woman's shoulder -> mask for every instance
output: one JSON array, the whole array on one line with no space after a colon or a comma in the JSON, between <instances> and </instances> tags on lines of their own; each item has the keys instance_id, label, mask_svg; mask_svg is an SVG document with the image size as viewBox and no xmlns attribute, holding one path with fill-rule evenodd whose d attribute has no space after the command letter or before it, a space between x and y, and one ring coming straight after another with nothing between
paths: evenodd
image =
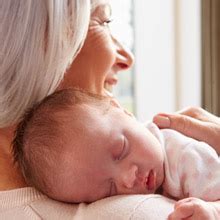
<instances>
[{"instance_id":1,"label":"woman's shoulder","mask_svg":"<svg viewBox=\"0 0 220 220\"><path fill-rule=\"evenodd\" d=\"M173 211L175 201L161 195L155 194L149 194L147 195L122 195L106 198L90 204L87 208L86 212L83 213L83 219L99 219L106 220L111 219L124 220L131 219L129 220L142 219L167 219L168 215Z\"/></svg>"},{"instance_id":2,"label":"woman's shoulder","mask_svg":"<svg viewBox=\"0 0 220 220\"><path fill-rule=\"evenodd\" d=\"M124 220L125 219L135 219L139 218L144 219L161 219L165 219L172 210L173 208L173 201L159 195L130 195L110 197L90 204L80 203L82 204L67 204L52 200L35 189L31 187L27 187L25 188L0 192L0 219L32 220L33 219L51 219L55 220L62 219L68 220L69 219L118 219Z\"/></svg>"},{"instance_id":3,"label":"woman's shoulder","mask_svg":"<svg viewBox=\"0 0 220 220\"><path fill-rule=\"evenodd\" d=\"M63 203L50 199L46 196L34 188L30 187L24 187L26 188L14 189L15 190L1 191L0 194L0 219L12 219L12 218L25 220L28 219L68 219L73 219L76 212L80 205L72 205Z\"/></svg>"}]
</instances>

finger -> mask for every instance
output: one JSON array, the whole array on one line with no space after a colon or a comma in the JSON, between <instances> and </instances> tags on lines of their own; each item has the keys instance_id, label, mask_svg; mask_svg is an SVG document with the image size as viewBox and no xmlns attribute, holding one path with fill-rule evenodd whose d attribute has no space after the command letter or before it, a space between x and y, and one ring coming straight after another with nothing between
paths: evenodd
<instances>
[{"instance_id":1,"label":"finger","mask_svg":"<svg viewBox=\"0 0 220 220\"><path fill-rule=\"evenodd\" d=\"M187 202L189 203L185 203L181 205L177 208L175 209L173 213L170 214L168 219L183 219L192 217L194 212L194 206L192 202Z\"/></svg>"},{"instance_id":2,"label":"finger","mask_svg":"<svg viewBox=\"0 0 220 220\"><path fill-rule=\"evenodd\" d=\"M219 128L214 125L210 123L204 122L198 120L185 115L178 115L162 114L158 114L160 115L156 115L153 119L153 122L159 126L157 127L164 128L168 128L173 129L182 133L187 136L191 137L195 139L204 141L210 144L212 144L213 136L219 132L220 132L220 128ZM212 139L209 138L212 137Z\"/></svg>"},{"instance_id":3,"label":"finger","mask_svg":"<svg viewBox=\"0 0 220 220\"><path fill-rule=\"evenodd\" d=\"M172 214L170 214L167 219L170 220L195 220L194 215L191 216L183 219L184 218L181 218L173 217ZM199 220L200 220L200 219L199 218Z\"/></svg>"},{"instance_id":4,"label":"finger","mask_svg":"<svg viewBox=\"0 0 220 220\"><path fill-rule=\"evenodd\" d=\"M202 121L207 122L211 122L219 124L220 122L220 121L219 117L216 116L203 109L199 107L188 107L190 108L186 108L176 112L178 114L190 116L190 117L195 118Z\"/></svg>"},{"instance_id":5,"label":"finger","mask_svg":"<svg viewBox=\"0 0 220 220\"><path fill-rule=\"evenodd\" d=\"M153 122L156 124L161 128L169 128L174 129L182 133L186 134L190 132L191 135L192 129L197 131L199 128L199 130L204 129L204 127L203 122L200 121L185 115L173 114L159 114L155 116L154 115ZM196 134L193 134L193 136L196 136ZM198 132L201 133L201 132L202 131Z\"/></svg>"},{"instance_id":6,"label":"finger","mask_svg":"<svg viewBox=\"0 0 220 220\"><path fill-rule=\"evenodd\" d=\"M184 108L175 112L178 114L181 114L190 116L191 117L198 117L198 115L204 114L203 109L199 107L186 107L188 108Z\"/></svg>"},{"instance_id":7,"label":"finger","mask_svg":"<svg viewBox=\"0 0 220 220\"><path fill-rule=\"evenodd\" d=\"M187 197L189 198L182 199L176 202L174 206L174 210L175 209L184 204L185 203L194 201L196 199L193 197Z\"/></svg>"}]
</instances>

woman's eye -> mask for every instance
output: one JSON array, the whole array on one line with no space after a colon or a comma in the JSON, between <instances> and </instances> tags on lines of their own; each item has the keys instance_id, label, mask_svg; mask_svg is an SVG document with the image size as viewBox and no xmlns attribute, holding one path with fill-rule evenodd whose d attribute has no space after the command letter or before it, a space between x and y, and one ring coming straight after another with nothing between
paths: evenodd
<instances>
[{"instance_id":1,"label":"woman's eye","mask_svg":"<svg viewBox=\"0 0 220 220\"><path fill-rule=\"evenodd\" d=\"M109 19L105 21L101 24L104 26L109 26L109 25L113 20L114 19Z\"/></svg>"}]
</instances>

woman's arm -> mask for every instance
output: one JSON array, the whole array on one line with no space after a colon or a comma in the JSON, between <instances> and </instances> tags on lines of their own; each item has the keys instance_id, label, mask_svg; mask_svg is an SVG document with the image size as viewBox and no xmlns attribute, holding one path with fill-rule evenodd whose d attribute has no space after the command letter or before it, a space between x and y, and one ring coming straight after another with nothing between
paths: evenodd
<instances>
[{"instance_id":1,"label":"woman's arm","mask_svg":"<svg viewBox=\"0 0 220 220\"><path fill-rule=\"evenodd\" d=\"M206 142L216 150L219 155L220 153L220 119L216 116L208 112L201 108L195 107L192 107L185 109L176 113L170 114L162 113L155 116L153 120L155 124L156 124L161 128L168 128L176 130L190 137L197 139L197 140Z\"/></svg>"}]
</instances>

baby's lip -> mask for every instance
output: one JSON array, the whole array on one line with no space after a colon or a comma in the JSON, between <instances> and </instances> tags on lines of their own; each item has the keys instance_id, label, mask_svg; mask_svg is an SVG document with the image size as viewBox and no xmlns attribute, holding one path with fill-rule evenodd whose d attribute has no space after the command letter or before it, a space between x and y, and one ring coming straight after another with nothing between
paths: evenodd
<instances>
[{"instance_id":1,"label":"baby's lip","mask_svg":"<svg viewBox=\"0 0 220 220\"><path fill-rule=\"evenodd\" d=\"M154 190L155 189L156 181L156 173L152 170L151 169L148 175L145 180L147 190L150 191Z\"/></svg>"}]
</instances>

